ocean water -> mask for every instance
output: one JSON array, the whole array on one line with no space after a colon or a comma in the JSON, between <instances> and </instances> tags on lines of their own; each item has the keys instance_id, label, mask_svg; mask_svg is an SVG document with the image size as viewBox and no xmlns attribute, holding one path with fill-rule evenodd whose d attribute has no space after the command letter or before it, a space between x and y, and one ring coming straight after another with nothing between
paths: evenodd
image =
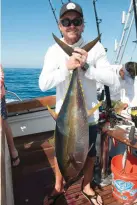
<instances>
[{"instance_id":1,"label":"ocean water","mask_svg":"<svg viewBox=\"0 0 137 205\"><path fill-rule=\"evenodd\" d=\"M26 100L34 98L52 95L55 95L56 91L55 88L52 89L45 92L42 92L39 87L38 82L39 76L41 72L41 69L28 68L4 68L5 84L6 89L8 92L9 90L10 94L6 94L6 102L9 102L18 100L18 98L14 95L11 92L13 92L22 100Z\"/></svg>"}]
</instances>

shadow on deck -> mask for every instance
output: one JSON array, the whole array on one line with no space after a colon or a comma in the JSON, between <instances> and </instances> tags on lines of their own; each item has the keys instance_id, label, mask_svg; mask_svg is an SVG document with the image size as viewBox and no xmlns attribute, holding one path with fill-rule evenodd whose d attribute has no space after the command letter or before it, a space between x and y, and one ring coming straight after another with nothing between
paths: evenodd
<instances>
[{"instance_id":1,"label":"shadow on deck","mask_svg":"<svg viewBox=\"0 0 137 205\"><path fill-rule=\"evenodd\" d=\"M18 167L12 169L15 204L16 205L43 205L43 201L45 196L51 193L54 185L54 165L53 161L54 153L53 148L48 142L48 138L52 136L54 132L47 132L43 133L21 137L15 138L15 143L20 155L21 163ZM79 181L70 187L65 195L57 200L56 204L59 205L88 205L90 204L86 198L85 198L81 192L81 181ZM111 185L101 188L95 188L98 193L103 197L104 205L122 205L113 198L112 194Z\"/></svg>"}]
</instances>

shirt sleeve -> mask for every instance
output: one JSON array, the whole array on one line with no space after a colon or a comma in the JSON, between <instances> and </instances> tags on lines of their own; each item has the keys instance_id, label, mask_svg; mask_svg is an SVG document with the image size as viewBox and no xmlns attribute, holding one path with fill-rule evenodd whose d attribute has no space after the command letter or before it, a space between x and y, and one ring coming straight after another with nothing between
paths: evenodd
<instances>
[{"instance_id":1,"label":"shirt sleeve","mask_svg":"<svg viewBox=\"0 0 137 205\"><path fill-rule=\"evenodd\" d=\"M69 72L66 66L65 57L59 64L57 60L58 52L57 50L56 53L52 47L50 47L47 52L45 56L43 68L39 78L39 86L42 91L45 91L50 89L56 86L60 83L64 81L65 81L67 75L68 77L69 73Z\"/></svg>"},{"instance_id":2,"label":"shirt sleeve","mask_svg":"<svg viewBox=\"0 0 137 205\"><path fill-rule=\"evenodd\" d=\"M115 84L116 89L120 87L120 80L119 71L122 67L122 65L110 65L109 61L108 61L106 53L104 47L99 43L95 50L93 58L94 58L91 62L90 59L91 56L89 54L89 58L87 62L89 65L89 69L86 71L85 76L86 77L92 80L96 80L98 82L108 86L114 86Z\"/></svg>"},{"instance_id":3,"label":"shirt sleeve","mask_svg":"<svg viewBox=\"0 0 137 205\"><path fill-rule=\"evenodd\" d=\"M110 64L107 58L106 52L102 44L98 42L95 52L94 59L95 59L94 62L94 66L97 68L101 67L102 65L105 66L111 65Z\"/></svg>"},{"instance_id":4,"label":"shirt sleeve","mask_svg":"<svg viewBox=\"0 0 137 205\"><path fill-rule=\"evenodd\" d=\"M103 68L103 66L97 69L95 67L91 66L90 66L88 70L87 72L86 70L85 76L90 79L93 80L94 80L105 85L110 86L117 85L119 88L120 84L120 79L116 72L112 70L111 66L106 66L108 67L104 66Z\"/></svg>"}]
</instances>

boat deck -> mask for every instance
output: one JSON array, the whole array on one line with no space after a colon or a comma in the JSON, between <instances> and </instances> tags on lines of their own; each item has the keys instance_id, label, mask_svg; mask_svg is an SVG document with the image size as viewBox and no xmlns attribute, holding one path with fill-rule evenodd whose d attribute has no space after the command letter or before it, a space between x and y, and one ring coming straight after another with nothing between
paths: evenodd
<instances>
[{"instance_id":1,"label":"boat deck","mask_svg":"<svg viewBox=\"0 0 137 205\"><path fill-rule=\"evenodd\" d=\"M45 196L51 193L54 185L54 163L53 159L54 155L53 148L48 141L49 137L53 136L53 132L47 132L45 133L41 133L33 135L26 136L15 138L14 139L17 149L18 149L21 161L20 165L17 167L12 169L13 182L15 205L43 205L43 201ZM81 181L79 181L70 187L65 195L57 200L56 203L58 205L88 205L90 204L86 198L85 198L81 192ZM95 187L96 191L103 197L104 205L122 205L113 198L112 194L111 185L110 185L103 188Z\"/></svg>"}]
</instances>

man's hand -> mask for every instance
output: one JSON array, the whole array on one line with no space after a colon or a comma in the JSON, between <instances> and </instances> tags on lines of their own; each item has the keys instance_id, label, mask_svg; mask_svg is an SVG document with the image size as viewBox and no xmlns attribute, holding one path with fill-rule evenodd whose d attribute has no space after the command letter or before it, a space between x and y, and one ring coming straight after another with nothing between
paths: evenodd
<instances>
[{"instance_id":1,"label":"man's hand","mask_svg":"<svg viewBox=\"0 0 137 205\"><path fill-rule=\"evenodd\" d=\"M122 80L124 80L125 73L123 68L121 68L119 72L120 77L121 75Z\"/></svg>"},{"instance_id":2,"label":"man's hand","mask_svg":"<svg viewBox=\"0 0 137 205\"><path fill-rule=\"evenodd\" d=\"M73 70L77 68L82 67L84 66L87 60L88 53L84 50L79 48L74 48L74 53L73 51L72 55L67 62L67 65L66 63L68 70Z\"/></svg>"},{"instance_id":3,"label":"man's hand","mask_svg":"<svg viewBox=\"0 0 137 205\"><path fill-rule=\"evenodd\" d=\"M80 58L79 60L78 56L72 55L68 60L66 64L66 65L68 69L69 70L73 70L79 67L80 67Z\"/></svg>"}]
</instances>

